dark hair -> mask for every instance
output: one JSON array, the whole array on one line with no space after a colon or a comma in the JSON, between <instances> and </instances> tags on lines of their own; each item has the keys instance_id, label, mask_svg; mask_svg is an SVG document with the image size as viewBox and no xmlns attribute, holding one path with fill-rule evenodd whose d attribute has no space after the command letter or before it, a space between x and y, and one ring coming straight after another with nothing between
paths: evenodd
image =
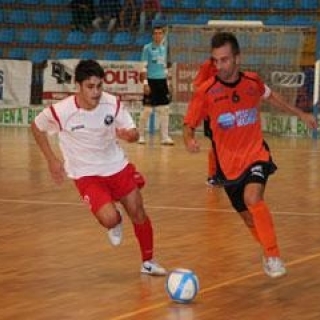
<instances>
[{"instance_id":1,"label":"dark hair","mask_svg":"<svg viewBox=\"0 0 320 320\"><path fill-rule=\"evenodd\" d=\"M75 69L75 82L80 83L88 79L93 76L95 76L99 78L103 78L104 76L104 71L100 64L94 60L81 60L77 65Z\"/></svg>"},{"instance_id":2,"label":"dark hair","mask_svg":"<svg viewBox=\"0 0 320 320\"><path fill-rule=\"evenodd\" d=\"M219 48L225 45L226 44L230 44L232 49L233 54L236 55L240 54L240 47L238 41L236 37L233 33L227 32L219 32L215 34L214 34L211 40L211 48L214 49Z\"/></svg>"}]
</instances>

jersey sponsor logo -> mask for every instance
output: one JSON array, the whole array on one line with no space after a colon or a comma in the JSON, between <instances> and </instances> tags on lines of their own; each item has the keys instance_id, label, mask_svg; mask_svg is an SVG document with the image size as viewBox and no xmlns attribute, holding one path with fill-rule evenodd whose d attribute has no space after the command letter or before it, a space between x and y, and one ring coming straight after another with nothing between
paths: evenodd
<instances>
[{"instance_id":1,"label":"jersey sponsor logo","mask_svg":"<svg viewBox=\"0 0 320 320\"><path fill-rule=\"evenodd\" d=\"M111 115L107 115L104 119L104 121L105 125L109 126L110 125L114 122L114 117Z\"/></svg>"},{"instance_id":2,"label":"jersey sponsor logo","mask_svg":"<svg viewBox=\"0 0 320 320\"><path fill-rule=\"evenodd\" d=\"M71 127L71 131L80 130L80 129L84 129L86 127L82 124L80 125L76 125Z\"/></svg>"},{"instance_id":3,"label":"jersey sponsor logo","mask_svg":"<svg viewBox=\"0 0 320 320\"><path fill-rule=\"evenodd\" d=\"M236 111L235 113L227 112L229 113L224 113L219 116L217 121L220 128L225 129L229 129L235 127L241 127L249 125L255 123L257 120L258 113L256 108L251 108L253 109L248 109Z\"/></svg>"},{"instance_id":4,"label":"jersey sponsor logo","mask_svg":"<svg viewBox=\"0 0 320 320\"><path fill-rule=\"evenodd\" d=\"M263 169L261 165L257 165L255 166L250 169L252 177L253 176L258 176L264 179L265 177L264 172L263 174Z\"/></svg>"},{"instance_id":5,"label":"jersey sponsor logo","mask_svg":"<svg viewBox=\"0 0 320 320\"><path fill-rule=\"evenodd\" d=\"M224 113L226 114L221 114L218 118L218 125L223 129L228 129L234 127L236 123L236 119L234 114L232 113Z\"/></svg>"}]
</instances>

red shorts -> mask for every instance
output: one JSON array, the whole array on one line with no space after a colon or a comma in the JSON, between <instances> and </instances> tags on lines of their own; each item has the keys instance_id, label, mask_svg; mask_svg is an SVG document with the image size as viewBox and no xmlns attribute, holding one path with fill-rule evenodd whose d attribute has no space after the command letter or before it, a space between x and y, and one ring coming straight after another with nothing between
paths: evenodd
<instances>
[{"instance_id":1,"label":"red shorts","mask_svg":"<svg viewBox=\"0 0 320 320\"><path fill-rule=\"evenodd\" d=\"M105 204L119 200L127 195L136 188L142 188L145 183L143 176L137 171L134 165L129 163L123 170L111 176L87 176L74 180L77 188L83 200L90 206L90 210L95 214Z\"/></svg>"}]
</instances>

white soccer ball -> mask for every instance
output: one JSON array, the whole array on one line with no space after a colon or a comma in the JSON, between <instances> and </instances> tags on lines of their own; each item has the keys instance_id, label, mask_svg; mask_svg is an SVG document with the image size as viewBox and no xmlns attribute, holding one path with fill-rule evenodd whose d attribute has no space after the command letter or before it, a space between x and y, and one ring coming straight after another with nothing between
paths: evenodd
<instances>
[{"instance_id":1,"label":"white soccer ball","mask_svg":"<svg viewBox=\"0 0 320 320\"><path fill-rule=\"evenodd\" d=\"M199 282L198 278L195 273L191 270L182 268L178 268L170 272L167 278L166 285L166 289L168 294L173 301L180 303L188 303L192 301L196 296L199 289Z\"/></svg>"}]
</instances>

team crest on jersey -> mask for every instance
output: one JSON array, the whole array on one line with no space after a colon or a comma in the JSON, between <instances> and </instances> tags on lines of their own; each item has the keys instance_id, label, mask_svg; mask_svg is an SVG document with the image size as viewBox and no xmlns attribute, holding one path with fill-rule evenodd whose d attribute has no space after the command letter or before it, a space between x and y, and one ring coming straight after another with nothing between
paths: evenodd
<instances>
[{"instance_id":1,"label":"team crest on jersey","mask_svg":"<svg viewBox=\"0 0 320 320\"><path fill-rule=\"evenodd\" d=\"M109 126L110 125L114 122L114 116L112 115L107 115L104 119L104 121L105 125Z\"/></svg>"}]
</instances>

